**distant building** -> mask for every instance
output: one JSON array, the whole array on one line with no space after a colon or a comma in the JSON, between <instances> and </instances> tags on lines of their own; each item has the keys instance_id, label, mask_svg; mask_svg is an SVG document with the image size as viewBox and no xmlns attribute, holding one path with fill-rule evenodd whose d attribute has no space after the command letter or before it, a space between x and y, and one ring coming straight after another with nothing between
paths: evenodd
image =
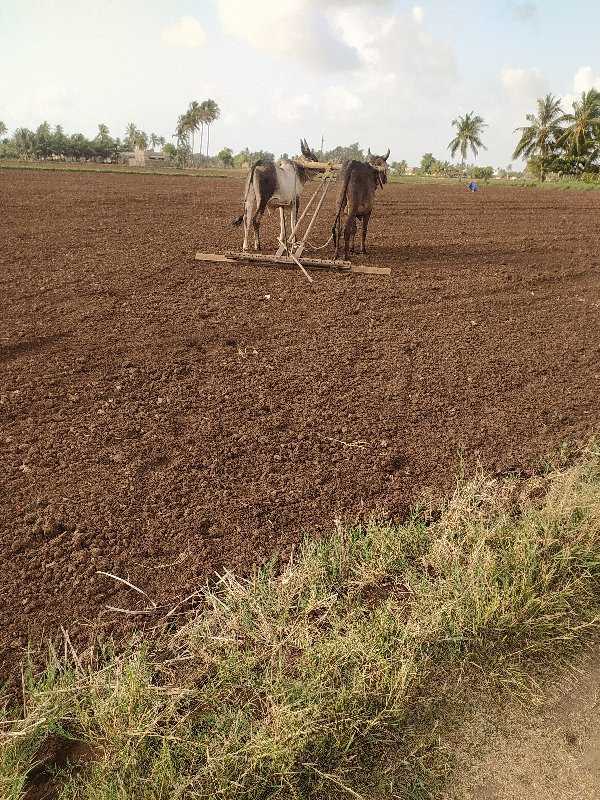
<instances>
[{"instance_id":1,"label":"distant building","mask_svg":"<svg viewBox=\"0 0 600 800\"><path fill-rule=\"evenodd\" d=\"M118 163L130 166L148 167L155 166L169 166L171 162L169 156L163 152L159 152L144 150L135 147L134 151L127 151L119 153L118 158Z\"/></svg>"}]
</instances>

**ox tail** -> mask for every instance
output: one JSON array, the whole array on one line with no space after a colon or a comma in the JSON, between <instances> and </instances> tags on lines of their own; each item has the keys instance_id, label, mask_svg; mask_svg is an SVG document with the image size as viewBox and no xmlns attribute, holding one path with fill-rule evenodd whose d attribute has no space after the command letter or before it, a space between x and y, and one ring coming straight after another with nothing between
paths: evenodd
<instances>
[{"instance_id":1,"label":"ox tail","mask_svg":"<svg viewBox=\"0 0 600 800\"><path fill-rule=\"evenodd\" d=\"M347 191L350 178L355 162L351 161L348 165L345 171L343 190L340 195L340 202L332 230L334 248L336 247L341 236L341 218L343 210L347 203Z\"/></svg>"},{"instance_id":2,"label":"ox tail","mask_svg":"<svg viewBox=\"0 0 600 800\"><path fill-rule=\"evenodd\" d=\"M237 218L231 223L238 228L243 222L245 217L246 211L246 204L250 188L253 182L254 173L255 169L259 162L255 162L252 166L246 182L244 201L244 212Z\"/></svg>"}]
</instances>

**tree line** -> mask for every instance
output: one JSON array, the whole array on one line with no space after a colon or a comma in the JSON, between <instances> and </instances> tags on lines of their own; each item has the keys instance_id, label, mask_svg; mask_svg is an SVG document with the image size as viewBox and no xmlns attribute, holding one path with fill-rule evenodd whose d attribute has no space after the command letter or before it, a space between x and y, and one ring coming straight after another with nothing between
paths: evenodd
<instances>
[{"instance_id":1,"label":"tree line","mask_svg":"<svg viewBox=\"0 0 600 800\"><path fill-rule=\"evenodd\" d=\"M520 132L521 136L513 153L513 158L524 158L527 162L527 172L543 182L548 174L565 175L598 181L600 173L600 91L593 88L581 93L580 98L572 102L572 112L564 112L560 99L551 94L537 100L537 112L526 115L527 125L515 129L514 133ZM458 150L462 157L461 166L463 171L469 146L476 157L479 147L485 148L481 140L483 129L487 126L481 117L471 113L451 121L458 131L448 146L453 158ZM420 168L428 166L425 162L429 156L435 162L431 154L426 154Z\"/></svg>"},{"instance_id":2,"label":"tree line","mask_svg":"<svg viewBox=\"0 0 600 800\"><path fill-rule=\"evenodd\" d=\"M108 126L103 123L98 124L98 133L92 140L80 133L67 134L60 124L53 128L45 120L35 131L22 127L16 129L11 137L2 139L7 133L6 126L0 121L0 159L45 160L54 158L70 160L114 160L120 153L132 151L136 147L143 149L160 147L164 149L167 145L165 138L154 133L148 134L141 130L133 123L128 124L123 138L113 138L110 134Z\"/></svg>"},{"instance_id":3,"label":"tree line","mask_svg":"<svg viewBox=\"0 0 600 800\"><path fill-rule=\"evenodd\" d=\"M217 102L209 98L199 103L193 100L186 111L179 116L174 135L176 145L153 133L148 135L133 123L127 125L123 139L111 137L107 125L101 123L94 139L88 139L80 133L67 135L59 124L53 129L45 121L34 131L20 127L8 139L6 125L0 121L0 158L45 159L56 157L77 160L115 160L119 154L135 149L160 148L179 166L207 166L240 167L260 159L274 160L274 155L267 151L251 151L247 148L236 154L227 146L214 157L209 157L210 129L221 114ZM559 99L551 94L537 100L537 112L525 115L528 125L515 129L521 136L512 157L527 159L527 170L535 177L543 181L548 174L568 175L598 181L600 170L600 91L591 88L572 104L572 112L564 113ZM467 174L466 160L469 149L476 158L480 148L487 149L482 141L484 128L488 127L483 118L472 111L451 121L456 133L448 145L452 159L460 152L461 165L435 159L432 153L424 153L418 171L422 174L443 175L449 177L461 177ZM345 147L339 146L319 154L323 161L339 162L351 159L364 160L366 155L357 142ZM493 168L470 165L467 172L471 177L488 178L494 174ZM405 160L390 164L399 175L407 172L407 164ZM200 134L200 153L195 153L196 133ZM511 173L512 165L507 165L506 174ZM206 151L204 152L204 133L206 132Z\"/></svg>"},{"instance_id":4,"label":"tree line","mask_svg":"<svg viewBox=\"0 0 600 800\"><path fill-rule=\"evenodd\" d=\"M57 124L53 129L46 120L35 131L22 127L16 129L11 137L6 138L7 126L0 120L0 158L8 159L39 160L53 159L115 161L121 153L130 152L137 148L143 150L159 148L177 162L186 165L194 162L194 132L201 129L200 150L202 154L204 128L207 128L206 159L209 153L210 127L221 115L217 102L209 98L201 103L192 100L186 113L180 116L173 137L177 139L177 146L166 140L164 136L153 133L148 134L132 122L127 125L123 138L113 138L104 122L99 124L97 135L90 139L80 133L66 134L62 126Z\"/></svg>"},{"instance_id":5,"label":"tree line","mask_svg":"<svg viewBox=\"0 0 600 800\"><path fill-rule=\"evenodd\" d=\"M528 170L543 182L548 173L554 173L597 178L600 171L600 92L593 88L586 92L582 92L581 97L572 103L572 112L565 113L561 107L561 101L550 93L537 100L537 112L526 116L528 125L515 129L521 132L521 137L515 149L513 157L523 157L528 159Z\"/></svg>"}]
</instances>

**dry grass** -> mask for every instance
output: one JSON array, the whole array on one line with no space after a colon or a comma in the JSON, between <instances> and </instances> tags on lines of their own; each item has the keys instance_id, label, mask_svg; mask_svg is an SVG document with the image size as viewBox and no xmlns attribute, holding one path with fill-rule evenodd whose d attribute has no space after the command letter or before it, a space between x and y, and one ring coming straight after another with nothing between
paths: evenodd
<instances>
[{"instance_id":1,"label":"dry grass","mask_svg":"<svg viewBox=\"0 0 600 800\"><path fill-rule=\"evenodd\" d=\"M460 710L482 691L528 694L534 674L565 659L592 636L599 622L600 552L600 454L592 444L576 465L538 477L534 504L514 479L492 480L481 475L462 483L437 522L418 509L402 527L381 523L339 529L326 540L306 542L280 574L268 566L247 581L226 573L215 588L203 590L203 607L183 626L151 642L133 641L129 650L116 656L108 645L86 667L72 655L66 661L51 650L45 674L25 673L22 708L5 711L1 725L0 794L18 800L35 783L52 778L62 797L101 800L144 798L232 798L424 798L437 796L452 763L443 737L460 722ZM60 759L47 753L49 740L86 746L86 758Z\"/></svg>"}]
</instances>

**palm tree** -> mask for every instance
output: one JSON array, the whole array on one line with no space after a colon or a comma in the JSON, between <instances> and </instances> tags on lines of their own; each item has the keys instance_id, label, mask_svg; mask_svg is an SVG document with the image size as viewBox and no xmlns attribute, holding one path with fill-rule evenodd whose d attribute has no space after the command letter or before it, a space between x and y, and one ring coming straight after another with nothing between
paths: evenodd
<instances>
[{"instance_id":1,"label":"palm tree","mask_svg":"<svg viewBox=\"0 0 600 800\"><path fill-rule=\"evenodd\" d=\"M206 152L207 158L209 153L210 129L210 125L220 117L220 109L216 101L209 99L201 103L204 110L203 118L207 128L207 147Z\"/></svg>"},{"instance_id":2,"label":"palm tree","mask_svg":"<svg viewBox=\"0 0 600 800\"><path fill-rule=\"evenodd\" d=\"M44 159L48 158L52 151L52 135L50 126L48 122L46 121L40 124L36 130L36 157Z\"/></svg>"},{"instance_id":3,"label":"palm tree","mask_svg":"<svg viewBox=\"0 0 600 800\"><path fill-rule=\"evenodd\" d=\"M196 101L192 101L189 105L188 111L187 113L191 127L192 143L192 157L194 150L194 134L198 129L199 125L203 127L204 121L202 111L202 106ZM202 151L202 133L201 136L201 144L200 151Z\"/></svg>"},{"instance_id":4,"label":"palm tree","mask_svg":"<svg viewBox=\"0 0 600 800\"><path fill-rule=\"evenodd\" d=\"M188 156L190 151L189 137L191 132L191 125L188 113L179 116L176 128L175 136L177 137L177 145L178 159L181 165L185 167L187 163Z\"/></svg>"},{"instance_id":5,"label":"palm tree","mask_svg":"<svg viewBox=\"0 0 600 800\"><path fill-rule=\"evenodd\" d=\"M581 100L573 102L573 114L564 114L563 121L572 123L563 132L557 143L565 147L568 155L573 157L582 162L585 170L600 155L600 92L594 88L582 93Z\"/></svg>"},{"instance_id":6,"label":"palm tree","mask_svg":"<svg viewBox=\"0 0 600 800\"><path fill-rule=\"evenodd\" d=\"M101 122L98 126L98 133L95 138L94 142L98 156L103 159L107 158L113 154L115 150L115 143L110 135L108 126Z\"/></svg>"},{"instance_id":7,"label":"palm tree","mask_svg":"<svg viewBox=\"0 0 600 800\"><path fill-rule=\"evenodd\" d=\"M155 133L151 133L149 138L153 151L157 147L159 142L159 138Z\"/></svg>"},{"instance_id":8,"label":"palm tree","mask_svg":"<svg viewBox=\"0 0 600 800\"><path fill-rule=\"evenodd\" d=\"M478 155L478 148L488 149L481 143L481 137L483 130L487 125L480 116L475 115L473 111L464 115L464 117L460 116L453 120L451 124L457 128L457 134L453 140L448 144L452 158L459 149L461 154L461 171L464 175L464 169L467 153L467 148L470 147L475 157Z\"/></svg>"},{"instance_id":9,"label":"palm tree","mask_svg":"<svg viewBox=\"0 0 600 800\"><path fill-rule=\"evenodd\" d=\"M537 115L529 113L526 118L530 125L514 129L522 132L521 138L513 154L513 159L523 156L528 159L539 154L540 160L540 178L544 182L548 164L556 148L558 141L562 135L561 123L564 118L563 112L560 106L560 100L549 93L543 98L537 99L538 109Z\"/></svg>"},{"instance_id":10,"label":"palm tree","mask_svg":"<svg viewBox=\"0 0 600 800\"><path fill-rule=\"evenodd\" d=\"M24 128L20 128L15 131L13 138L18 154L25 160L29 160L34 155L36 144L34 131Z\"/></svg>"},{"instance_id":11,"label":"palm tree","mask_svg":"<svg viewBox=\"0 0 600 800\"><path fill-rule=\"evenodd\" d=\"M136 144L137 138L139 134L139 131L135 123L131 122L126 125L126 132L124 144L129 150L133 150Z\"/></svg>"},{"instance_id":12,"label":"palm tree","mask_svg":"<svg viewBox=\"0 0 600 800\"><path fill-rule=\"evenodd\" d=\"M52 149L54 153L64 158L66 156L68 140L61 125L56 125L52 137Z\"/></svg>"}]
</instances>

